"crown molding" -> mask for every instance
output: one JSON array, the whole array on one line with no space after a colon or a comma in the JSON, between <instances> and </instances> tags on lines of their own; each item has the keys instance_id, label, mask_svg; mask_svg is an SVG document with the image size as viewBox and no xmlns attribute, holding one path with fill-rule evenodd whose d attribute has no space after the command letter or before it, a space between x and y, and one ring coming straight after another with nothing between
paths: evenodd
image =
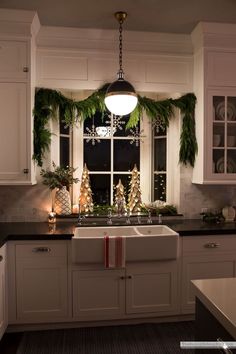
<instances>
[{"instance_id":1,"label":"crown molding","mask_svg":"<svg viewBox=\"0 0 236 354\"><path fill-rule=\"evenodd\" d=\"M201 47L208 48L216 48L236 50L236 24L224 23L216 23L200 22L191 33L192 42L193 44L194 52L198 51Z\"/></svg>"},{"instance_id":2,"label":"crown molding","mask_svg":"<svg viewBox=\"0 0 236 354\"><path fill-rule=\"evenodd\" d=\"M37 13L34 11L17 10L7 9L0 9L0 30L1 36L10 36L27 38L30 37L36 37L39 31L40 27L40 22Z\"/></svg>"}]
</instances>

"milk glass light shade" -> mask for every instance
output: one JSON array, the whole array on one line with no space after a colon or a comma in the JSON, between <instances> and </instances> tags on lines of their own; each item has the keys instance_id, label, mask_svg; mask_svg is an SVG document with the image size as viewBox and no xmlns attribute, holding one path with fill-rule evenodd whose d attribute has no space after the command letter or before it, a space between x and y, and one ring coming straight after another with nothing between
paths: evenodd
<instances>
[{"instance_id":1,"label":"milk glass light shade","mask_svg":"<svg viewBox=\"0 0 236 354\"><path fill-rule=\"evenodd\" d=\"M119 79L113 82L108 88L105 97L105 104L108 110L112 113L116 115L126 115L132 112L135 108L138 102L137 95L133 86L127 81L122 78L119 78Z\"/></svg>"}]
</instances>

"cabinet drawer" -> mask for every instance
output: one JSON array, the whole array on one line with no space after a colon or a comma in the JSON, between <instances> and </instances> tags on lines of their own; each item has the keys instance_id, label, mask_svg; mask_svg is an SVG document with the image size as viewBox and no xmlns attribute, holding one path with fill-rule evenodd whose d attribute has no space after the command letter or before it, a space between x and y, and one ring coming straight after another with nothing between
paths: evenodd
<instances>
[{"instance_id":1,"label":"cabinet drawer","mask_svg":"<svg viewBox=\"0 0 236 354\"><path fill-rule=\"evenodd\" d=\"M38 258L42 259L49 258L56 258L61 257L65 259L67 258L67 245L64 243L55 243L54 241L51 243L46 242L40 243L36 242L38 243L24 244L16 245L16 259L25 258Z\"/></svg>"},{"instance_id":2,"label":"cabinet drawer","mask_svg":"<svg viewBox=\"0 0 236 354\"><path fill-rule=\"evenodd\" d=\"M198 236L190 237L183 237L183 256L185 256L189 254L202 252L201 253L201 254L205 254L205 253L209 254L209 252L215 253L222 252L235 252L236 250L236 235L219 235L214 236L202 236L196 237Z\"/></svg>"}]
</instances>

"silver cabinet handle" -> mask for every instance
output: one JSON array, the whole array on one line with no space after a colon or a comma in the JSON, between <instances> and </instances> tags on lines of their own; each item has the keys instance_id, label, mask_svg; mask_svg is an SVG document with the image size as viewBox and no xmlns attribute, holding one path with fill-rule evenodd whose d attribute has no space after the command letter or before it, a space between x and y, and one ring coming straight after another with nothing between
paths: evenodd
<instances>
[{"instance_id":1,"label":"silver cabinet handle","mask_svg":"<svg viewBox=\"0 0 236 354\"><path fill-rule=\"evenodd\" d=\"M208 242L210 243L207 243L203 246L206 248L216 248L220 247L220 244L218 243L212 242Z\"/></svg>"},{"instance_id":2,"label":"silver cabinet handle","mask_svg":"<svg viewBox=\"0 0 236 354\"><path fill-rule=\"evenodd\" d=\"M3 261L3 257L4 256L0 255L0 262Z\"/></svg>"},{"instance_id":3,"label":"silver cabinet handle","mask_svg":"<svg viewBox=\"0 0 236 354\"><path fill-rule=\"evenodd\" d=\"M51 249L48 247L37 247L35 248L34 249L33 247L32 252L39 253L51 252Z\"/></svg>"}]
</instances>

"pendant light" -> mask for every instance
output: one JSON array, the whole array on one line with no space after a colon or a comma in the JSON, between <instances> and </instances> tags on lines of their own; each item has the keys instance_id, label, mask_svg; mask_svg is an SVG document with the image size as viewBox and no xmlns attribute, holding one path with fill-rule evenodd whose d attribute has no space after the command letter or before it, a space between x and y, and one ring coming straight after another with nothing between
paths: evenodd
<instances>
[{"instance_id":1,"label":"pendant light","mask_svg":"<svg viewBox=\"0 0 236 354\"><path fill-rule=\"evenodd\" d=\"M116 115L126 115L132 112L135 108L137 104L137 95L134 88L128 81L124 80L124 72L122 66L122 32L123 28L122 27L123 23L127 16L127 13L123 12L116 12L114 15L117 20L118 20L119 24L119 70L117 74L119 79L110 84L106 92L105 99L105 104L108 110L112 113Z\"/></svg>"}]
</instances>

